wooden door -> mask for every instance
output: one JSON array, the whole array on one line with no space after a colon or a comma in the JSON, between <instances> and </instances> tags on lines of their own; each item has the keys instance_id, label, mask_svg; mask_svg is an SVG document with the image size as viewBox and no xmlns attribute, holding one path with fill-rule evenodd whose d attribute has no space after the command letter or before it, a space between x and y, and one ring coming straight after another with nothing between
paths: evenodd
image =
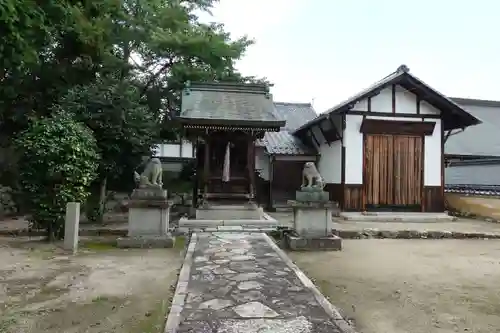
<instances>
[{"instance_id":1,"label":"wooden door","mask_svg":"<svg viewBox=\"0 0 500 333\"><path fill-rule=\"evenodd\" d=\"M420 210L422 191L422 170L423 166L422 159L423 137L419 136L387 135L365 135L364 160L364 205L366 210Z\"/></svg>"},{"instance_id":2,"label":"wooden door","mask_svg":"<svg viewBox=\"0 0 500 333\"><path fill-rule=\"evenodd\" d=\"M423 166L422 155L423 138L415 136L394 136L394 205L399 206L420 206L422 197L422 184Z\"/></svg>"}]
</instances>

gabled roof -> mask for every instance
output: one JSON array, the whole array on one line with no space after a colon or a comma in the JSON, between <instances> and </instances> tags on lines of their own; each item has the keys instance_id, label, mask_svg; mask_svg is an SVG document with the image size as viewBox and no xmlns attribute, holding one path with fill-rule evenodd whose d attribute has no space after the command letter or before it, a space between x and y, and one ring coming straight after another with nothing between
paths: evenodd
<instances>
[{"instance_id":1,"label":"gabled roof","mask_svg":"<svg viewBox=\"0 0 500 333\"><path fill-rule=\"evenodd\" d=\"M317 152L312 148L307 146L298 138L292 135L291 132L305 123L317 117L317 114L310 103L290 103L276 102L275 106L277 113L281 118L286 120L286 125L280 129L280 132L266 132L263 139L257 141L257 145L265 147L267 152L272 155L317 155Z\"/></svg>"},{"instance_id":2,"label":"gabled roof","mask_svg":"<svg viewBox=\"0 0 500 333\"><path fill-rule=\"evenodd\" d=\"M182 93L181 110L178 120L182 123L186 123L200 125L217 125L240 126L267 128L278 128L285 125L285 121L279 117L276 113L273 101L268 86L255 84L221 83L212 82L208 83L198 83L188 83Z\"/></svg>"},{"instance_id":3,"label":"gabled roof","mask_svg":"<svg viewBox=\"0 0 500 333\"><path fill-rule=\"evenodd\" d=\"M496 157L500 157L500 101L483 100L459 98L453 98L453 100L461 105L472 115L482 120L481 124L467 128L463 132L452 135L448 138L445 144L445 154L450 155L465 155L477 157L483 156Z\"/></svg>"},{"instance_id":4,"label":"gabled roof","mask_svg":"<svg viewBox=\"0 0 500 333\"><path fill-rule=\"evenodd\" d=\"M318 115L310 103L296 103L274 102L275 106L276 112L281 119L285 119L286 123L283 128L289 131L293 131L304 124L316 118Z\"/></svg>"},{"instance_id":5,"label":"gabled roof","mask_svg":"<svg viewBox=\"0 0 500 333\"><path fill-rule=\"evenodd\" d=\"M375 95L386 87L396 84L412 92L423 100L427 102L443 112L443 118L445 130L457 128L462 128L478 124L482 122L471 115L459 105L449 98L440 93L410 73L407 66L401 65L397 70L366 89L328 110L316 118L297 129L296 132L306 129L320 122L330 116L331 114L345 112L354 107L356 103L364 99Z\"/></svg>"}]
</instances>

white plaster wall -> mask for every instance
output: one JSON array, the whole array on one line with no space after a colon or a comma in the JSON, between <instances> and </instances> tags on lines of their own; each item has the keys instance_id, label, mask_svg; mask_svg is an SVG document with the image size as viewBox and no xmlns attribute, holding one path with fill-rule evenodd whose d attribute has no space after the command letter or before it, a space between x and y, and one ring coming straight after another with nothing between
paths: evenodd
<instances>
[{"instance_id":1,"label":"white plaster wall","mask_svg":"<svg viewBox=\"0 0 500 333\"><path fill-rule=\"evenodd\" d=\"M420 104L420 114L427 115L439 115L440 113L440 111L425 101L421 101Z\"/></svg>"},{"instance_id":2,"label":"white plaster wall","mask_svg":"<svg viewBox=\"0 0 500 333\"><path fill-rule=\"evenodd\" d=\"M269 166L269 155L265 154L265 148L261 147L256 147L255 152L255 169L257 170L261 170L260 175L264 180L269 181L269 171L270 173Z\"/></svg>"},{"instance_id":3,"label":"white plaster wall","mask_svg":"<svg viewBox=\"0 0 500 333\"><path fill-rule=\"evenodd\" d=\"M395 87L396 92L395 96L396 100L395 107L396 105L395 111L396 113L409 114L417 114L417 96L400 86ZM391 105L391 112L392 110L392 104ZM422 109L422 104L421 107ZM392 99L391 102L392 103Z\"/></svg>"},{"instance_id":4,"label":"white plaster wall","mask_svg":"<svg viewBox=\"0 0 500 333\"><path fill-rule=\"evenodd\" d=\"M193 154L193 145L190 141L184 140L182 143L182 157L181 154L181 146L179 143L175 143L159 144L154 147L155 156L160 157L173 157L194 158L196 154Z\"/></svg>"},{"instance_id":5,"label":"white plaster wall","mask_svg":"<svg viewBox=\"0 0 500 333\"><path fill-rule=\"evenodd\" d=\"M374 112L382 112L386 113L388 112L392 112L392 89L393 88L389 87L380 92L379 94L373 97L371 97L371 111ZM367 110L367 108L363 110L363 111ZM357 107L354 109L358 110Z\"/></svg>"},{"instance_id":6,"label":"white plaster wall","mask_svg":"<svg viewBox=\"0 0 500 333\"><path fill-rule=\"evenodd\" d=\"M424 119L424 121L435 121L436 123L432 136L425 136L424 180L424 186L441 186L441 168L445 166L442 165L441 152L442 148L441 143L441 119Z\"/></svg>"},{"instance_id":7,"label":"white plaster wall","mask_svg":"<svg viewBox=\"0 0 500 333\"><path fill-rule=\"evenodd\" d=\"M363 178L363 134L359 132L360 127L363 119L362 115L346 115L346 127L344 133L344 144L346 148L345 156L346 160L346 184L362 184ZM432 136L425 136L424 169L424 186L437 186L441 185L441 127L439 119L424 119L424 121L431 121L436 123ZM367 118L376 119L414 121L423 121L417 118L385 117L368 116Z\"/></svg>"},{"instance_id":8,"label":"white plaster wall","mask_svg":"<svg viewBox=\"0 0 500 333\"><path fill-rule=\"evenodd\" d=\"M183 141L182 146L182 155L181 157L191 158L196 156L193 154L193 144L189 141Z\"/></svg>"},{"instance_id":9,"label":"white plaster wall","mask_svg":"<svg viewBox=\"0 0 500 333\"><path fill-rule=\"evenodd\" d=\"M336 141L331 143L331 145L325 144L321 145L319 149L320 157L321 155L318 165L318 170L326 183L341 184L341 153L342 145L340 140Z\"/></svg>"},{"instance_id":10,"label":"white plaster wall","mask_svg":"<svg viewBox=\"0 0 500 333\"><path fill-rule=\"evenodd\" d=\"M403 114L417 114L417 99L416 95L398 85L395 87L396 93L395 92L396 104L395 112ZM392 87L388 87L384 89L377 95L370 98L371 102L371 112L392 113ZM437 115L441 112L425 101L420 101L420 114L427 115ZM357 102L353 109L357 111L368 111L368 98Z\"/></svg>"},{"instance_id":11,"label":"white plaster wall","mask_svg":"<svg viewBox=\"0 0 500 333\"><path fill-rule=\"evenodd\" d=\"M363 118L361 115L346 115L346 123L344 133L343 132L345 151L345 184L362 184L363 178L363 135L359 131Z\"/></svg>"}]
</instances>

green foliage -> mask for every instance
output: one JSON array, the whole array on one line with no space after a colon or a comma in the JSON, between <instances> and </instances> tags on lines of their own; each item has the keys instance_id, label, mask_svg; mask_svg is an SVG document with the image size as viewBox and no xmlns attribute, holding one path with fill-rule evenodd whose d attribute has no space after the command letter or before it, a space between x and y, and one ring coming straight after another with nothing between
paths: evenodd
<instances>
[{"instance_id":1,"label":"green foliage","mask_svg":"<svg viewBox=\"0 0 500 333\"><path fill-rule=\"evenodd\" d=\"M59 114L54 117L33 121L27 130L21 133L15 141L15 145L22 153L18 165L20 176L21 188L29 203L32 216L32 222L37 226L47 230L49 239L61 239L64 234L64 225L65 207L68 202L84 202L89 193L88 189L91 182L95 179L99 157L97 150L96 141L90 130L81 124L76 122L66 114Z\"/></svg>"},{"instance_id":2,"label":"green foliage","mask_svg":"<svg viewBox=\"0 0 500 333\"><path fill-rule=\"evenodd\" d=\"M106 175L111 172L120 176L124 167L131 166L135 167L141 162L141 156L150 156L152 145L159 141L158 134L159 130L158 123L149 110L141 101L137 87L129 82L111 75L103 78L98 78L94 83L83 86L78 86L72 89L60 100L59 105L66 111L72 114L75 119L84 123L93 131L101 157L100 164L100 175Z\"/></svg>"},{"instance_id":3,"label":"green foliage","mask_svg":"<svg viewBox=\"0 0 500 333\"><path fill-rule=\"evenodd\" d=\"M32 119L53 119L60 108L71 114L74 119L90 128L96 140L97 152L103 157L99 162L98 175L92 187L98 207L88 208L91 216L102 216L107 183L113 186L125 178L132 179L132 172L144 154L149 156L152 144L165 139L177 139L179 134L172 119L180 109L180 93L186 81L220 81L259 82L264 80L244 76L235 69L235 63L253 42L247 37L232 40L221 24L201 22L197 16L198 12L209 11L217 0L82 0L32 1L0 0L0 63L0 146L12 146L12 138L33 129Z\"/></svg>"}]
</instances>

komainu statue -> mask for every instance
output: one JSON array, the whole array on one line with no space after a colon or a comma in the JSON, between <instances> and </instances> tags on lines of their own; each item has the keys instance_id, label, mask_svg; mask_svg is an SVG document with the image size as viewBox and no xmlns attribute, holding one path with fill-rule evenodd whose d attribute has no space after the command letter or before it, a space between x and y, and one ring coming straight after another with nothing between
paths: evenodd
<instances>
[{"instance_id":1,"label":"komainu statue","mask_svg":"<svg viewBox=\"0 0 500 333\"><path fill-rule=\"evenodd\" d=\"M314 163L315 162L306 162L303 169L302 174L302 184L301 188L304 189L304 188L322 190L326 185L323 180Z\"/></svg>"},{"instance_id":2,"label":"komainu statue","mask_svg":"<svg viewBox=\"0 0 500 333\"><path fill-rule=\"evenodd\" d=\"M140 175L135 170L134 174L134 178L137 184L138 184L138 188L162 188L163 183L162 182L162 164L159 158L151 158L148 162L144 170Z\"/></svg>"}]
</instances>

